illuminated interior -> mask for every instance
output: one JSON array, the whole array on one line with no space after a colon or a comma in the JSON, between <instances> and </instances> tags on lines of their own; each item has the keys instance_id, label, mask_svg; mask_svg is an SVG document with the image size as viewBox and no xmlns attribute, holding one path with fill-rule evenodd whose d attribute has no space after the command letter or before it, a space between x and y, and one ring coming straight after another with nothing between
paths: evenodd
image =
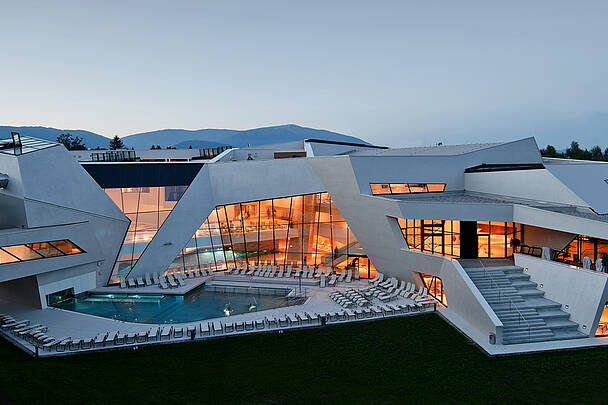
<instances>
[{"instance_id":1,"label":"illuminated interior","mask_svg":"<svg viewBox=\"0 0 608 405\"><path fill-rule=\"evenodd\" d=\"M447 220L426 220L404 219L399 218L398 220L400 227L410 249L420 251L452 257L460 257L460 222Z\"/></svg>"},{"instance_id":2,"label":"illuminated interior","mask_svg":"<svg viewBox=\"0 0 608 405\"><path fill-rule=\"evenodd\" d=\"M399 194L422 193L444 192L445 188L445 184L416 183L370 183L370 187L373 195Z\"/></svg>"},{"instance_id":3,"label":"illuminated interior","mask_svg":"<svg viewBox=\"0 0 608 405\"><path fill-rule=\"evenodd\" d=\"M85 252L69 240L56 240L58 241L41 242L7 246L0 247L0 265L2 264L27 261L45 258L63 256L81 253Z\"/></svg>"},{"instance_id":4,"label":"illuminated interior","mask_svg":"<svg viewBox=\"0 0 608 405\"><path fill-rule=\"evenodd\" d=\"M447 307L447 301L443 287L442 280L438 277L426 274L419 273L426 288L428 289L428 293L435 298L440 301L443 305Z\"/></svg>"},{"instance_id":5,"label":"illuminated interior","mask_svg":"<svg viewBox=\"0 0 608 405\"><path fill-rule=\"evenodd\" d=\"M407 219L398 218L398 222L409 248L413 250L457 258L461 257L462 236L461 229L461 222L452 220L429 220ZM477 245L477 257L492 258L503 258L512 257L513 251L511 244L511 239L516 238L521 240L521 224L509 222L480 221L476 223L476 233L468 236L476 239L474 245Z\"/></svg>"},{"instance_id":6,"label":"illuminated interior","mask_svg":"<svg viewBox=\"0 0 608 405\"><path fill-rule=\"evenodd\" d=\"M111 283L118 283L120 278L124 278L135 264L147 246L186 190L187 186L163 186L157 187L110 188L104 190L131 221L116 263L109 281Z\"/></svg>"},{"instance_id":7,"label":"illuminated interior","mask_svg":"<svg viewBox=\"0 0 608 405\"><path fill-rule=\"evenodd\" d=\"M581 267L585 256L591 259L593 265L594 267L598 258L602 258L603 254L608 255L608 241L606 240L594 238L582 235L577 235L557 256L557 260L562 261L577 266ZM608 263L604 263L605 267Z\"/></svg>"},{"instance_id":8,"label":"illuminated interior","mask_svg":"<svg viewBox=\"0 0 608 405\"><path fill-rule=\"evenodd\" d=\"M360 278L373 278L377 272L327 193L317 193L304 195L218 206L206 219L170 266L170 270L205 266L214 270L223 270L229 265L238 262L253 264L265 264L301 266L303 265L330 266L337 270L348 268L358 270Z\"/></svg>"},{"instance_id":9,"label":"illuminated interior","mask_svg":"<svg viewBox=\"0 0 608 405\"><path fill-rule=\"evenodd\" d=\"M608 336L608 303L606 303L603 310L596 332L595 336Z\"/></svg>"}]
</instances>

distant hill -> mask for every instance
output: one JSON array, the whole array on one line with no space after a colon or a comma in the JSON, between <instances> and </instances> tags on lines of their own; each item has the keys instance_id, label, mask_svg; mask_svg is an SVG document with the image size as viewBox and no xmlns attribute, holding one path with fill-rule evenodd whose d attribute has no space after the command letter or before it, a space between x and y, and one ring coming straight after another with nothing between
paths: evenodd
<instances>
[{"instance_id":1,"label":"distant hill","mask_svg":"<svg viewBox=\"0 0 608 405\"><path fill-rule=\"evenodd\" d=\"M358 138L353 137L329 131L309 128L293 125L284 125L246 130L214 129L189 130L177 129L167 129L131 135L122 138L125 145L139 149L148 149L153 143L164 147L169 146L188 145L195 141L201 141L212 142L235 147L257 146L276 143L295 141L310 138L350 142L367 143Z\"/></svg>"},{"instance_id":2,"label":"distant hill","mask_svg":"<svg viewBox=\"0 0 608 405\"><path fill-rule=\"evenodd\" d=\"M262 145L295 141L311 138L346 142L367 143L361 139L329 131L309 128L291 124L246 130L214 129L187 130L181 129L166 129L129 135L122 138L125 145L137 149L148 149L153 145L159 145L163 148L169 146L180 148L204 148L225 145L236 147L258 146ZM87 131L49 128L43 127L20 127L0 126L0 139L10 137L10 132L15 131L25 136L30 136L53 141L62 133L69 133L82 138L85 145L89 148L108 148L109 138Z\"/></svg>"},{"instance_id":3,"label":"distant hill","mask_svg":"<svg viewBox=\"0 0 608 405\"><path fill-rule=\"evenodd\" d=\"M25 127L0 126L0 139L5 139L10 138L10 132L18 132L23 136L30 136L55 142L57 137L62 134L68 132L74 136L81 137L87 148L108 148L109 139L101 135L85 130L66 130L44 127Z\"/></svg>"}]
</instances>

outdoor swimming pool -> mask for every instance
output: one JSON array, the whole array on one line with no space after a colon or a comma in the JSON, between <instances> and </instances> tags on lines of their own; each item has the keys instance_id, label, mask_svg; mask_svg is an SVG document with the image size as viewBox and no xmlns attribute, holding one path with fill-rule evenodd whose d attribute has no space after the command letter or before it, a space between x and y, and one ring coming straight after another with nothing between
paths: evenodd
<instances>
[{"instance_id":1,"label":"outdoor swimming pool","mask_svg":"<svg viewBox=\"0 0 608 405\"><path fill-rule=\"evenodd\" d=\"M68 298L52 304L52 306L63 309L125 321L143 323L181 323L258 311L299 304L303 303L304 299L287 297L291 290L283 288L240 287L215 285L211 286L204 285L184 295L144 294L105 294L89 293Z\"/></svg>"}]
</instances>

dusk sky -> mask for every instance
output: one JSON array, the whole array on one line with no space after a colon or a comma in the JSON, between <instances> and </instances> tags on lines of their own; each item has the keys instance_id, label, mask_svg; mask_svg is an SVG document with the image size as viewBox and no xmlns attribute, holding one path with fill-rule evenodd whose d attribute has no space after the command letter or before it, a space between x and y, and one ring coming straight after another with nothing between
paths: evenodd
<instances>
[{"instance_id":1,"label":"dusk sky","mask_svg":"<svg viewBox=\"0 0 608 405\"><path fill-rule=\"evenodd\" d=\"M550 143L563 148L574 138L585 146L608 145L608 1L551 1L343 1L244 1L240 2L66 1L2 1L1 66L0 125L38 125L69 129L86 129L108 137L164 128L222 128L243 129L290 123L335 131L391 147L507 140L536 135L540 147Z\"/></svg>"}]
</instances>

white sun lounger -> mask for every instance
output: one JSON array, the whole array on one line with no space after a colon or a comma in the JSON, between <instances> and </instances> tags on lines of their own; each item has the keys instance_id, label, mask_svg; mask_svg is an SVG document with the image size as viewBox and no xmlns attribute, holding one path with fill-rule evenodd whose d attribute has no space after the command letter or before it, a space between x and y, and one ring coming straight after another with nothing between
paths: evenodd
<instances>
[{"instance_id":1,"label":"white sun lounger","mask_svg":"<svg viewBox=\"0 0 608 405\"><path fill-rule=\"evenodd\" d=\"M326 287L326 275L324 274L322 274L320 280L320 287L322 288Z\"/></svg>"},{"instance_id":2,"label":"white sun lounger","mask_svg":"<svg viewBox=\"0 0 608 405\"><path fill-rule=\"evenodd\" d=\"M160 279L158 272L154 272L152 275L152 280L154 285L158 285L159 283L159 277Z\"/></svg>"},{"instance_id":3,"label":"white sun lounger","mask_svg":"<svg viewBox=\"0 0 608 405\"><path fill-rule=\"evenodd\" d=\"M163 327L162 327L160 335L160 340L169 340L171 337L172 329L174 328L166 326L165 326Z\"/></svg>"},{"instance_id":4,"label":"white sun lounger","mask_svg":"<svg viewBox=\"0 0 608 405\"><path fill-rule=\"evenodd\" d=\"M213 321L211 324L212 330L212 334L215 335L222 334L223 332L223 327L221 322L219 321Z\"/></svg>"},{"instance_id":5,"label":"white sun lounger","mask_svg":"<svg viewBox=\"0 0 608 405\"><path fill-rule=\"evenodd\" d=\"M282 278L284 274L284 268L281 264L281 266L279 266L279 272L277 276L277 278Z\"/></svg>"},{"instance_id":6,"label":"white sun lounger","mask_svg":"<svg viewBox=\"0 0 608 405\"><path fill-rule=\"evenodd\" d=\"M149 272L145 273L145 280L146 286L149 286L153 284L151 276Z\"/></svg>"},{"instance_id":7,"label":"white sun lounger","mask_svg":"<svg viewBox=\"0 0 608 405\"><path fill-rule=\"evenodd\" d=\"M209 336L211 335L211 331L208 322L204 323L201 323L200 326L201 336Z\"/></svg>"},{"instance_id":8,"label":"white sun lounger","mask_svg":"<svg viewBox=\"0 0 608 405\"><path fill-rule=\"evenodd\" d=\"M178 277L176 278L179 285L180 286L184 286L186 285L184 279L183 280L183 275L180 274L182 273L178 273Z\"/></svg>"},{"instance_id":9,"label":"white sun lounger","mask_svg":"<svg viewBox=\"0 0 608 405\"><path fill-rule=\"evenodd\" d=\"M126 282L125 279L120 279L120 288L127 288Z\"/></svg>"},{"instance_id":10,"label":"white sun lounger","mask_svg":"<svg viewBox=\"0 0 608 405\"><path fill-rule=\"evenodd\" d=\"M136 287L136 285L135 280L131 279L128 279L126 280L128 288L132 288Z\"/></svg>"},{"instance_id":11,"label":"white sun lounger","mask_svg":"<svg viewBox=\"0 0 608 405\"><path fill-rule=\"evenodd\" d=\"M169 287L165 278L163 277L161 278L159 278L159 284L162 289L168 289Z\"/></svg>"},{"instance_id":12,"label":"white sun lounger","mask_svg":"<svg viewBox=\"0 0 608 405\"><path fill-rule=\"evenodd\" d=\"M143 277L138 277L136 280L138 288L139 287L144 287L145 285L145 283Z\"/></svg>"},{"instance_id":13,"label":"white sun lounger","mask_svg":"<svg viewBox=\"0 0 608 405\"><path fill-rule=\"evenodd\" d=\"M169 286L173 288L177 288L178 286L178 285L174 279L173 275L171 274L170 273L167 277L167 279Z\"/></svg>"},{"instance_id":14,"label":"white sun lounger","mask_svg":"<svg viewBox=\"0 0 608 405\"><path fill-rule=\"evenodd\" d=\"M259 320L255 320L255 329L264 329L265 325L265 323L263 319L262 320L258 319Z\"/></svg>"},{"instance_id":15,"label":"white sun lounger","mask_svg":"<svg viewBox=\"0 0 608 405\"><path fill-rule=\"evenodd\" d=\"M332 287L336 285L337 278L336 274L333 274L331 277L331 278L328 283L329 286Z\"/></svg>"},{"instance_id":16,"label":"white sun lounger","mask_svg":"<svg viewBox=\"0 0 608 405\"><path fill-rule=\"evenodd\" d=\"M270 277L269 275L270 279L271 278L275 277L276 272L276 268L273 264L271 267Z\"/></svg>"},{"instance_id":17,"label":"white sun lounger","mask_svg":"<svg viewBox=\"0 0 608 405\"><path fill-rule=\"evenodd\" d=\"M230 265L228 269L226 270L225 274L232 274L235 269L234 269L233 265Z\"/></svg>"},{"instance_id":18,"label":"white sun lounger","mask_svg":"<svg viewBox=\"0 0 608 405\"><path fill-rule=\"evenodd\" d=\"M252 266L250 266L249 270L243 273L247 276L252 276L254 273L254 267Z\"/></svg>"},{"instance_id":19,"label":"white sun lounger","mask_svg":"<svg viewBox=\"0 0 608 405\"><path fill-rule=\"evenodd\" d=\"M347 283L350 283L352 280L352 271L350 268L347 273L346 280Z\"/></svg>"},{"instance_id":20,"label":"white sun lounger","mask_svg":"<svg viewBox=\"0 0 608 405\"><path fill-rule=\"evenodd\" d=\"M339 282L343 282L345 278L346 274L346 273L343 269L338 279Z\"/></svg>"},{"instance_id":21,"label":"white sun lounger","mask_svg":"<svg viewBox=\"0 0 608 405\"><path fill-rule=\"evenodd\" d=\"M290 265L288 265L284 275L285 278L287 278L291 277L292 270L292 266Z\"/></svg>"}]
</instances>

